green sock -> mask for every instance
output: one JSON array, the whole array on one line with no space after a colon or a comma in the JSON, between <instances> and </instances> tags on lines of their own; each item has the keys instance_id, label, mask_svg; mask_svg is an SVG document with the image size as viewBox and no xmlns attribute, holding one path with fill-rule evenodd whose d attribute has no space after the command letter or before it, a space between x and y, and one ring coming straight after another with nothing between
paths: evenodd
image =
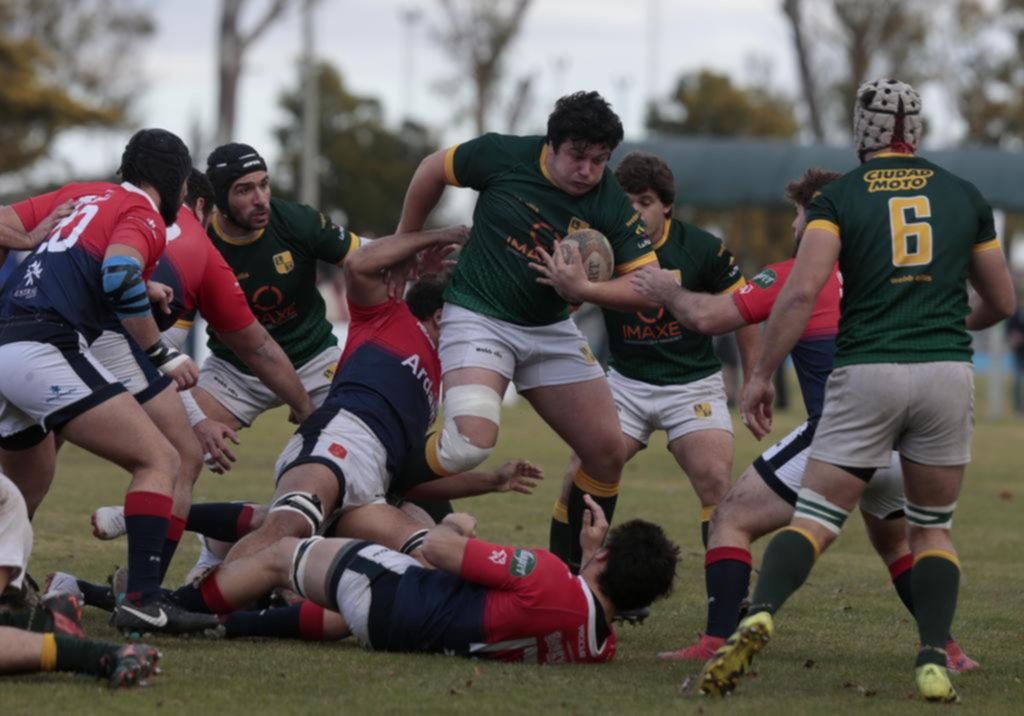
<instances>
[{"instance_id":1,"label":"green sock","mask_svg":"<svg viewBox=\"0 0 1024 716\"><path fill-rule=\"evenodd\" d=\"M114 654L120 649L120 645L99 642L88 639L81 639L59 635L55 635L57 649L55 670L97 675L103 672L101 661L102 657L108 654Z\"/></svg>"},{"instance_id":2,"label":"green sock","mask_svg":"<svg viewBox=\"0 0 1024 716\"><path fill-rule=\"evenodd\" d=\"M750 614L766 611L773 614L779 610L783 604L804 582L812 569L817 555L814 544L802 532L791 529L783 529L771 540L764 554L760 574L752 600Z\"/></svg>"},{"instance_id":3,"label":"green sock","mask_svg":"<svg viewBox=\"0 0 1024 716\"><path fill-rule=\"evenodd\" d=\"M946 666L945 645L956 608L960 574L959 565L952 554L933 554L918 559L914 564L911 575L912 597L922 647L917 658L917 666L930 663Z\"/></svg>"}]
</instances>

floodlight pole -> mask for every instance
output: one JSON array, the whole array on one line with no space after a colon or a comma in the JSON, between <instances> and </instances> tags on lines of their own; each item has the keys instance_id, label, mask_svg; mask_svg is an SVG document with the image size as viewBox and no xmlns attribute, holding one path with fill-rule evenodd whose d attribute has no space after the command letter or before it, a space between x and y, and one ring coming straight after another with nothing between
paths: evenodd
<instances>
[{"instance_id":1,"label":"floodlight pole","mask_svg":"<svg viewBox=\"0 0 1024 716\"><path fill-rule=\"evenodd\" d=\"M303 47L303 115L302 120L303 136L301 158L300 199L302 203L316 207L319 203L318 158L319 152L319 91L314 42L314 8L319 0L305 0L303 7L302 29Z\"/></svg>"}]
</instances>

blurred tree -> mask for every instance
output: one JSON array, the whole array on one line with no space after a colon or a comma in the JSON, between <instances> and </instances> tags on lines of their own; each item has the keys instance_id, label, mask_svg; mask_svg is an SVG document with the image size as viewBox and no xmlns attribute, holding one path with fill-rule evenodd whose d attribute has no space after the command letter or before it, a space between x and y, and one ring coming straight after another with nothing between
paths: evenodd
<instances>
[{"instance_id":1,"label":"blurred tree","mask_svg":"<svg viewBox=\"0 0 1024 716\"><path fill-rule=\"evenodd\" d=\"M135 69L134 52L154 28L149 15L142 3L131 0L83 0L73 3L56 0L3 0L0 4L0 129L0 173L23 169L46 155L55 137L62 131L79 126L113 126L125 120L141 80Z\"/></svg>"},{"instance_id":2,"label":"blurred tree","mask_svg":"<svg viewBox=\"0 0 1024 716\"><path fill-rule=\"evenodd\" d=\"M1024 142L1024 69L1020 61L1024 47L1024 0L1003 0L996 6L976 0L958 0L949 26L951 34L945 44L953 49L942 76L956 100L959 111L966 125L966 137L969 141L985 145L1019 148Z\"/></svg>"},{"instance_id":3,"label":"blurred tree","mask_svg":"<svg viewBox=\"0 0 1024 716\"><path fill-rule=\"evenodd\" d=\"M527 10L533 0L437 0L443 14L441 25L434 30L433 37L457 67L456 75L439 83L439 91L447 96L456 95L468 78L472 85L472 98L468 103L456 109L456 120L461 123L467 116L471 117L476 134L482 134L491 128L491 114L499 103L499 88L505 76L507 52L521 29ZM506 129L512 133L525 114L531 97L532 81L528 75L518 79L506 113Z\"/></svg>"},{"instance_id":4,"label":"blurred tree","mask_svg":"<svg viewBox=\"0 0 1024 716\"><path fill-rule=\"evenodd\" d=\"M216 143L220 145L232 141L236 124L237 92L245 55L252 46L296 0L269 0L262 14L249 29L242 29L242 15L250 0L222 0L219 31L218 54L218 90Z\"/></svg>"},{"instance_id":5,"label":"blurred tree","mask_svg":"<svg viewBox=\"0 0 1024 716\"><path fill-rule=\"evenodd\" d=\"M676 135L700 135L725 137L794 138L799 128L789 100L763 89L749 89L734 85L728 76L705 69L682 75L667 102L650 107L647 123L648 129L657 134ZM698 225L720 231L723 239L736 256L746 274L751 276L760 266L785 256L791 245L787 243L792 217L787 210L738 206L725 210L687 206L686 186L677 186L678 202L684 209L677 209L677 214ZM781 206L783 189L780 185L779 192Z\"/></svg>"},{"instance_id":6,"label":"blurred tree","mask_svg":"<svg viewBox=\"0 0 1024 716\"><path fill-rule=\"evenodd\" d=\"M808 3L798 0L782 0L781 7L791 27L793 44L801 77L801 95L814 136L821 140L831 133L842 138L849 134L852 101L860 84L875 77L892 76L913 84L919 83L934 73L931 53L926 43L936 12L936 4L930 0L824 0Z\"/></svg>"},{"instance_id":7,"label":"blurred tree","mask_svg":"<svg viewBox=\"0 0 1024 716\"><path fill-rule=\"evenodd\" d=\"M347 89L339 72L329 64L323 63L319 67L319 128L321 165L318 172L321 209L328 211L342 211L346 216L345 225L357 233L372 235L390 234L395 230L407 186L419 162L437 148L427 130L419 125L407 121L397 133L384 127L382 108L378 99L356 96ZM296 89L282 95L280 103L287 116L286 123L275 130L281 149L281 164L290 176L292 187L297 189L300 170L302 127L302 91L296 83Z\"/></svg>"},{"instance_id":8,"label":"blurred tree","mask_svg":"<svg viewBox=\"0 0 1024 716\"><path fill-rule=\"evenodd\" d=\"M655 133L718 136L774 137L786 138L795 136L799 128L791 110L791 102L762 89L750 89L735 86L728 76L705 69L679 77L675 90L663 106L651 105L646 126Z\"/></svg>"}]
</instances>

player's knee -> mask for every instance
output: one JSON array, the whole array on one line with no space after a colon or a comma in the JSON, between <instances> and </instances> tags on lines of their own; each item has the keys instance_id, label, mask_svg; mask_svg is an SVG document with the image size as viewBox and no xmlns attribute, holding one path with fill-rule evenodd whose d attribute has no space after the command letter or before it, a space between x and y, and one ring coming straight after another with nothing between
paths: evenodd
<instances>
[{"instance_id":1,"label":"player's knee","mask_svg":"<svg viewBox=\"0 0 1024 716\"><path fill-rule=\"evenodd\" d=\"M586 451L580 455L582 469L597 480L604 482L617 482L621 476L621 473L626 461L627 453L625 443L619 434L616 439L608 440L595 439L591 444L586 446Z\"/></svg>"},{"instance_id":2,"label":"player's knee","mask_svg":"<svg viewBox=\"0 0 1024 716\"><path fill-rule=\"evenodd\" d=\"M315 534L323 522L324 514L320 497L313 492L288 492L274 500L261 529L270 529L280 533L298 537Z\"/></svg>"},{"instance_id":3,"label":"player's knee","mask_svg":"<svg viewBox=\"0 0 1024 716\"><path fill-rule=\"evenodd\" d=\"M452 422L446 420L443 430L429 441L427 447L427 459L429 464L434 472L441 475L449 475L470 471L486 461L493 451L493 447L481 447L474 444L457 430Z\"/></svg>"},{"instance_id":4,"label":"player's knee","mask_svg":"<svg viewBox=\"0 0 1024 716\"><path fill-rule=\"evenodd\" d=\"M487 460L495 445L500 424L501 396L491 388L479 385L455 386L447 391L444 399L445 421L442 431L428 445L428 462L437 474L455 474L471 470Z\"/></svg>"}]
</instances>

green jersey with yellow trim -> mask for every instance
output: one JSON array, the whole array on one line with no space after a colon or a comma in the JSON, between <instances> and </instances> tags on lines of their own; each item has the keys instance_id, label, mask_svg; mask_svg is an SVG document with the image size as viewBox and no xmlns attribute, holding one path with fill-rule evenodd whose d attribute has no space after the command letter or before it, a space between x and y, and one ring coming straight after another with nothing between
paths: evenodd
<instances>
[{"instance_id":1,"label":"green jersey with yellow trim","mask_svg":"<svg viewBox=\"0 0 1024 716\"><path fill-rule=\"evenodd\" d=\"M655 385L673 385L693 382L719 371L721 364L713 349L711 337L684 328L664 307L652 310L629 313L607 310L603 311L609 340L610 366L626 377ZM675 273L682 286L690 291L708 293L730 293L743 287L745 281L732 254L717 237L690 224L676 220L667 220L660 239L653 245L661 267Z\"/></svg>"},{"instance_id":2,"label":"green jersey with yellow trim","mask_svg":"<svg viewBox=\"0 0 1024 716\"><path fill-rule=\"evenodd\" d=\"M539 262L537 246L551 253L554 241L576 230L592 227L608 237L614 252L617 273L622 274L656 260L643 224L617 181L607 167L599 184L584 196L572 196L556 186L548 174L545 163L549 149L543 137L506 136L491 133L449 149L445 161L446 180L452 185L472 187L480 192L475 207L471 235L460 256L444 297L447 301L495 318L520 325L547 325L568 317L568 304L551 288L537 283L538 274L527 267L530 262Z\"/></svg>"},{"instance_id":3,"label":"green jersey with yellow trim","mask_svg":"<svg viewBox=\"0 0 1024 716\"><path fill-rule=\"evenodd\" d=\"M896 362L971 361L971 341L964 324L969 311L965 284L972 252L999 248L991 209L975 186L925 159L907 154L883 153L823 188L807 209L808 229L820 228L836 234L841 242L839 265L844 282L835 366L866 363Z\"/></svg>"},{"instance_id":4,"label":"green jersey with yellow trim","mask_svg":"<svg viewBox=\"0 0 1024 716\"><path fill-rule=\"evenodd\" d=\"M338 227L322 213L306 205L272 198L269 224L252 239L240 241L224 234L219 227L221 216L215 212L207 234L233 270L255 316L279 344L297 368L338 342L326 317L326 307L317 287L317 259L339 265L347 254L359 245L359 237ZM213 354L246 373L252 373L209 328L208 346Z\"/></svg>"}]
</instances>

